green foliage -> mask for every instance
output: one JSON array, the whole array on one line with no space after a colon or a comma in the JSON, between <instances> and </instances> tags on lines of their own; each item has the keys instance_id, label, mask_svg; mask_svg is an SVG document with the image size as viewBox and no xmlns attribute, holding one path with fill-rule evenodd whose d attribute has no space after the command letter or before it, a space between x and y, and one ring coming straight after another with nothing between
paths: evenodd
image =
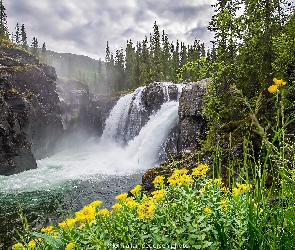
<instances>
[{"instance_id":1,"label":"green foliage","mask_svg":"<svg viewBox=\"0 0 295 250\"><path fill-rule=\"evenodd\" d=\"M251 127L252 122L248 114L250 112L249 108L236 92L232 90L234 85L245 96L252 109L263 92L267 98L269 94L265 92L267 86L271 85L274 76L288 80L290 68L293 69L294 61L294 22L294 14L289 9L283 6L288 6L287 1L271 1L253 0L249 1L243 0L219 0L215 6L216 13L212 18L209 27L210 30L215 32L215 38L214 45L216 49L216 56L212 66L213 75L212 80L207 87L207 95L205 98L206 107L204 112L208 120L209 134L209 141L214 144L217 140L216 135L222 136L226 133L232 133L236 140L242 139L244 136L248 136L251 131ZM266 98L265 100L261 100L261 105L257 111L261 121L265 125L273 120L274 107L270 103L270 99ZM287 102L292 103L291 81L289 81L289 85L286 91ZM223 130L230 123L237 125L226 131Z\"/></svg>"},{"instance_id":2,"label":"green foliage","mask_svg":"<svg viewBox=\"0 0 295 250\"><path fill-rule=\"evenodd\" d=\"M192 62L188 62L182 66L182 67L177 70L177 75L178 82L182 82L185 80L198 81L205 78L210 76L211 75L210 70L211 66L206 57L202 57ZM188 79L184 79L185 75L187 75Z\"/></svg>"}]
</instances>

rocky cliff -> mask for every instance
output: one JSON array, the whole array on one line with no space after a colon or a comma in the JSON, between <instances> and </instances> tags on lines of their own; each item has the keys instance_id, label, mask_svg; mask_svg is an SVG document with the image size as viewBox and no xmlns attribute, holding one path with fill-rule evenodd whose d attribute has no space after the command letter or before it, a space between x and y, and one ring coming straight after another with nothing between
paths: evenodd
<instances>
[{"instance_id":1,"label":"rocky cliff","mask_svg":"<svg viewBox=\"0 0 295 250\"><path fill-rule=\"evenodd\" d=\"M54 68L41 63L33 56L21 49L14 47L14 45L6 41L1 41L0 52L0 108L1 112L0 121L0 174L5 175L14 174L29 169L36 168L36 160L47 155L61 134L63 130L60 114L60 104L55 84L56 76Z\"/></svg>"}]
</instances>

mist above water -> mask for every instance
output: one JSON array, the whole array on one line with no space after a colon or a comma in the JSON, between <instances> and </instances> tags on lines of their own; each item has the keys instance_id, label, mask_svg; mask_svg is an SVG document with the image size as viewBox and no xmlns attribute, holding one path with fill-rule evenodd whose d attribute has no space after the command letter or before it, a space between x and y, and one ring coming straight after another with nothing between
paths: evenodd
<instances>
[{"instance_id":1,"label":"mist above water","mask_svg":"<svg viewBox=\"0 0 295 250\"><path fill-rule=\"evenodd\" d=\"M138 110L141 103L134 104L142 90L142 86L133 93L121 98L113 109L106 123L106 130L101 138L85 136L86 135L75 135L64 140L58 146L54 155L37 161L38 168L15 175L11 176L0 176L0 190L5 193L18 192L29 192L39 190L51 190L61 187L74 180L88 180L90 179L101 180L113 175L126 175L141 172L157 164L159 159L158 155L160 146L165 142L169 132L178 121L178 102L173 101L164 103L159 110L159 111L150 116L148 121L142 128L138 127L139 133L125 145L118 138L118 134L123 136L128 114L134 115L135 123L139 118L135 111L133 113L127 110L131 104Z\"/></svg>"}]
</instances>

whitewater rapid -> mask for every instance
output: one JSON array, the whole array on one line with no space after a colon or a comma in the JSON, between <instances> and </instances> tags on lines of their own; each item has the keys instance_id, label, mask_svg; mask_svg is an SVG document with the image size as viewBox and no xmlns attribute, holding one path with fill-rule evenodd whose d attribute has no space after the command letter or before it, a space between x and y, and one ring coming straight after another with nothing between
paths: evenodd
<instances>
[{"instance_id":1,"label":"whitewater rapid","mask_svg":"<svg viewBox=\"0 0 295 250\"><path fill-rule=\"evenodd\" d=\"M60 147L60 151L52 156L37 161L37 169L30 170L11 176L0 176L0 190L5 193L16 192L29 192L39 190L51 190L61 187L70 181L77 180L87 180L92 179L101 180L111 175L122 175L133 174L147 169L158 163L158 154L159 148L165 141L169 132L178 121L178 102L174 101L168 101L162 105L159 111L150 116L149 120L136 137L129 141L126 147L120 143L115 141L113 137L114 131L110 131L116 126L117 128L122 126L114 121L110 124L102 138L75 138L64 148ZM122 122L122 115L126 116L126 110L119 111L115 109L120 105L120 100L113 110L110 116ZM131 96L123 97L123 101ZM138 92L142 91L139 88Z\"/></svg>"}]
</instances>

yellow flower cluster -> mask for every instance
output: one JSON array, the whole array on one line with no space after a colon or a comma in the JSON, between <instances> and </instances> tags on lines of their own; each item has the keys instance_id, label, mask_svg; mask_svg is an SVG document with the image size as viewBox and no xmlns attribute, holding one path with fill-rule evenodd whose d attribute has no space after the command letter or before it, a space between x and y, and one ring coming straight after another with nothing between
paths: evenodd
<instances>
[{"instance_id":1,"label":"yellow flower cluster","mask_svg":"<svg viewBox=\"0 0 295 250\"><path fill-rule=\"evenodd\" d=\"M275 84L274 84L269 87L268 86L268 91L271 93L276 93L278 89L278 87L283 86L287 84L288 83L284 81L281 79L279 80L275 78L273 80Z\"/></svg>"},{"instance_id":2,"label":"yellow flower cluster","mask_svg":"<svg viewBox=\"0 0 295 250\"><path fill-rule=\"evenodd\" d=\"M141 190L142 186L140 185L135 186L132 190L129 191L134 195L136 194Z\"/></svg>"},{"instance_id":3,"label":"yellow flower cluster","mask_svg":"<svg viewBox=\"0 0 295 250\"><path fill-rule=\"evenodd\" d=\"M92 202L88 205L95 207L95 208L99 207L102 203L102 201L98 200Z\"/></svg>"},{"instance_id":4,"label":"yellow flower cluster","mask_svg":"<svg viewBox=\"0 0 295 250\"><path fill-rule=\"evenodd\" d=\"M162 198L166 195L167 191L163 189L159 190L157 190L152 192L151 194L153 195L153 199L156 201L158 201L162 199L164 199Z\"/></svg>"},{"instance_id":5,"label":"yellow flower cluster","mask_svg":"<svg viewBox=\"0 0 295 250\"><path fill-rule=\"evenodd\" d=\"M125 203L128 208L132 209L138 205L136 201L133 200L133 198L129 197L126 199L126 203Z\"/></svg>"},{"instance_id":6,"label":"yellow flower cluster","mask_svg":"<svg viewBox=\"0 0 295 250\"><path fill-rule=\"evenodd\" d=\"M220 190L224 193L228 193L229 192L229 188L227 187L221 187Z\"/></svg>"},{"instance_id":7,"label":"yellow flower cluster","mask_svg":"<svg viewBox=\"0 0 295 250\"><path fill-rule=\"evenodd\" d=\"M13 249L18 249L25 250L25 249L22 243L17 243L13 245L12 248Z\"/></svg>"},{"instance_id":8,"label":"yellow flower cluster","mask_svg":"<svg viewBox=\"0 0 295 250\"><path fill-rule=\"evenodd\" d=\"M96 213L96 209L95 207L90 205L86 205L79 211L75 213L75 217L77 221L84 223L88 223L93 221L95 218Z\"/></svg>"},{"instance_id":9,"label":"yellow flower cluster","mask_svg":"<svg viewBox=\"0 0 295 250\"><path fill-rule=\"evenodd\" d=\"M236 183L236 185L237 187L232 189L233 194L236 196L240 194L240 193L244 193L252 188L252 185L250 184L244 184Z\"/></svg>"},{"instance_id":10,"label":"yellow flower cluster","mask_svg":"<svg viewBox=\"0 0 295 250\"><path fill-rule=\"evenodd\" d=\"M68 243L65 249L66 250L70 250L74 249L75 245L73 242L69 242L71 243Z\"/></svg>"},{"instance_id":11,"label":"yellow flower cluster","mask_svg":"<svg viewBox=\"0 0 295 250\"><path fill-rule=\"evenodd\" d=\"M49 226L45 228L43 228L42 227L41 232L46 234L51 233L54 229L52 225Z\"/></svg>"},{"instance_id":12,"label":"yellow flower cluster","mask_svg":"<svg viewBox=\"0 0 295 250\"><path fill-rule=\"evenodd\" d=\"M37 244L41 242L42 240L42 238L39 238L29 241L28 246L31 248L35 248Z\"/></svg>"},{"instance_id":13,"label":"yellow flower cluster","mask_svg":"<svg viewBox=\"0 0 295 250\"><path fill-rule=\"evenodd\" d=\"M222 211L227 212L228 212L228 205L227 200L221 200L220 203Z\"/></svg>"},{"instance_id":14,"label":"yellow flower cluster","mask_svg":"<svg viewBox=\"0 0 295 250\"><path fill-rule=\"evenodd\" d=\"M205 178L207 172L209 168L208 165L205 164L201 164L197 167L192 169L192 176L201 177L201 178Z\"/></svg>"},{"instance_id":15,"label":"yellow flower cluster","mask_svg":"<svg viewBox=\"0 0 295 250\"><path fill-rule=\"evenodd\" d=\"M215 185L219 185L219 186L223 184L222 181L222 179L220 178L218 179L214 179L214 181L213 181Z\"/></svg>"},{"instance_id":16,"label":"yellow flower cluster","mask_svg":"<svg viewBox=\"0 0 295 250\"><path fill-rule=\"evenodd\" d=\"M77 220L72 218L67 218L67 219L59 223L58 224L59 227L65 230L70 230L74 227L76 222L77 222Z\"/></svg>"},{"instance_id":17,"label":"yellow flower cluster","mask_svg":"<svg viewBox=\"0 0 295 250\"><path fill-rule=\"evenodd\" d=\"M120 210L122 207L122 205L118 203L115 204L111 207L115 210Z\"/></svg>"},{"instance_id":18,"label":"yellow flower cluster","mask_svg":"<svg viewBox=\"0 0 295 250\"><path fill-rule=\"evenodd\" d=\"M212 213L212 210L210 208L206 207L205 206L204 211L205 213L210 214Z\"/></svg>"},{"instance_id":19,"label":"yellow flower cluster","mask_svg":"<svg viewBox=\"0 0 295 250\"><path fill-rule=\"evenodd\" d=\"M194 181L192 177L192 175L187 175L188 170L186 169L175 169L173 173L168 179L168 183L173 186L180 186L178 185L182 184L186 186L190 185Z\"/></svg>"},{"instance_id":20,"label":"yellow flower cluster","mask_svg":"<svg viewBox=\"0 0 295 250\"><path fill-rule=\"evenodd\" d=\"M125 201L128 195L127 193L123 193L121 194L117 196L116 197L116 201L117 199L120 203L121 202Z\"/></svg>"},{"instance_id":21,"label":"yellow flower cluster","mask_svg":"<svg viewBox=\"0 0 295 250\"><path fill-rule=\"evenodd\" d=\"M155 206L154 202L152 200L148 200L139 205L138 206L137 212L139 220L140 219L146 219L144 218L151 219L152 217L154 212Z\"/></svg>"},{"instance_id":22,"label":"yellow flower cluster","mask_svg":"<svg viewBox=\"0 0 295 250\"><path fill-rule=\"evenodd\" d=\"M98 213L100 215L105 216L110 214L110 211L108 209L104 208L105 209L101 209Z\"/></svg>"},{"instance_id":23,"label":"yellow flower cluster","mask_svg":"<svg viewBox=\"0 0 295 250\"><path fill-rule=\"evenodd\" d=\"M163 185L164 183L164 179L165 177L160 175L158 176L156 176L153 182L153 183L155 187L159 187Z\"/></svg>"}]
</instances>

